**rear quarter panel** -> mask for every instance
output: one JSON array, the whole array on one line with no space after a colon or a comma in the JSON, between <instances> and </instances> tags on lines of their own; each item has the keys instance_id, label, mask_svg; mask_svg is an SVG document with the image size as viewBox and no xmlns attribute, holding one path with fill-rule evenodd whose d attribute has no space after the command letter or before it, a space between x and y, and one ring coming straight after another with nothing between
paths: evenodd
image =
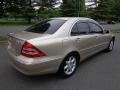
<instances>
[{"instance_id":1,"label":"rear quarter panel","mask_svg":"<svg viewBox=\"0 0 120 90\"><path fill-rule=\"evenodd\" d=\"M45 53L47 57L51 57L60 58L59 55L61 54L62 46L62 39L58 38L54 39L53 37L52 39L40 40L41 39L31 40L33 41L29 40L30 44L31 43L35 46L40 50Z\"/></svg>"}]
</instances>

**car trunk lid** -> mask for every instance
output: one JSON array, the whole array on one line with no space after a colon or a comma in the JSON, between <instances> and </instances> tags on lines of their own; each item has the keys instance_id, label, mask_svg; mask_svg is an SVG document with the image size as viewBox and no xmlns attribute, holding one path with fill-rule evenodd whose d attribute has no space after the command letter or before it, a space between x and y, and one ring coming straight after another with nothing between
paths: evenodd
<instances>
[{"instance_id":1,"label":"car trunk lid","mask_svg":"<svg viewBox=\"0 0 120 90\"><path fill-rule=\"evenodd\" d=\"M40 38L50 35L48 34L41 34L29 32L23 31L22 32L12 33L11 32L8 36L8 45L9 43L8 47L11 52L17 56L20 55L22 47L25 42L26 41L32 39L36 39L34 38L42 37Z\"/></svg>"}]
</instances>

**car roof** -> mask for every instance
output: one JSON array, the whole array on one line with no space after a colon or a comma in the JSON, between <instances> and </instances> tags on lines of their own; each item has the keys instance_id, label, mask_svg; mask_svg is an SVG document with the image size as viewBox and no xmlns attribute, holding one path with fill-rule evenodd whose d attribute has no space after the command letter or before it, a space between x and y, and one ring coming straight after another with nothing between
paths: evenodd
<instances>
[{"instance_id":1,"label":"car roof","mask_svg":"<svg viewBox=\"0 0 120 90\"><path fill-rule=\"evenodd\" d=\"M57 17L55 18L51 18L54 19L58 19L65 20L69 21L69 20L74 22L75 21L79 20L84 21L89 21L97 24L99 23L94 20L90 18L82 17Z\"/></svg>"},{"instance_id":2,"label":"car roof","mask_svg":"<svg viewBox=\"0 0 120 90\"><path fill-rule=\"evenodd\" d=\"M77 20L75 19L84 20L92 20L90 18L80 17L58 17L54 18L51 19L59 19L68 20L72 19Z\"/></svg>"}]
</instances>

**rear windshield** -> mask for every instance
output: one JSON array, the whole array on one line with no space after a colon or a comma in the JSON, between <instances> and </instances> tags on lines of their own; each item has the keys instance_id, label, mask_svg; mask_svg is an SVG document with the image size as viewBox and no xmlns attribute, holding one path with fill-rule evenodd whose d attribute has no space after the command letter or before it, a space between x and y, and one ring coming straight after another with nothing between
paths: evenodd
<instances>
[{"instance_id":1,"label":"rear windshield","mask_svg":"<svg viewBox=\"0 0 120 90\"><path fill-rule=\"evenodd\" d=\"M29 28L24 31L26 31L35 33L46 34L52 34L56 32L65 22L67 20L55 19L51 19L47 20L44 20L37 24L32 26Z\"/></svg>"}]
</instances>

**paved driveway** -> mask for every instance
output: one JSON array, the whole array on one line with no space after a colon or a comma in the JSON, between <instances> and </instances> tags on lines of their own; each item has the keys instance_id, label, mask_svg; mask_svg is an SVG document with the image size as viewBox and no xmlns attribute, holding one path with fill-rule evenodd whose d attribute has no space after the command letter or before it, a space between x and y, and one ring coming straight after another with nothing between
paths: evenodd
<instances>
[{"instance_id":1,"label":"paved driveway","mask_svg":"<svg viewBox=\"0 0 120 90\"><path fill-rule=\"evenodd\" d=\"M109 30L112 29L120 29L120 23L116 23L118 24L112 24L102 25L104 28Z\"/></svg>"},{"instance_id":2,"label":"paved driveway","mask_svg":"<svg viewBox=\"0 0 120 90\"><path fill-rule=\"evenodd\" d=\"M20 73L13 68L12 67L9 62L9 58L6 51L6 44L0 44L0 90L120 90L120 34L116 34L116 38L115 47L113 51L109 53L102 52L92 57L80 64L80 65L76 73L71 77L67 79L62 79L58 77L55 75L34 76L26 76Z\"/></svg>"},{"instance_id":3,"label":"paved driveway","mask_svg":"<svg viewBox=\"0 0 120 90\"><path fill-rule=\"evenodd\" d=\"M30 26L0 26L0 36L5 36L10 33L13 32L17 32L23 30L24 30L28 27Z\"/></svg>"}]
</instances>

